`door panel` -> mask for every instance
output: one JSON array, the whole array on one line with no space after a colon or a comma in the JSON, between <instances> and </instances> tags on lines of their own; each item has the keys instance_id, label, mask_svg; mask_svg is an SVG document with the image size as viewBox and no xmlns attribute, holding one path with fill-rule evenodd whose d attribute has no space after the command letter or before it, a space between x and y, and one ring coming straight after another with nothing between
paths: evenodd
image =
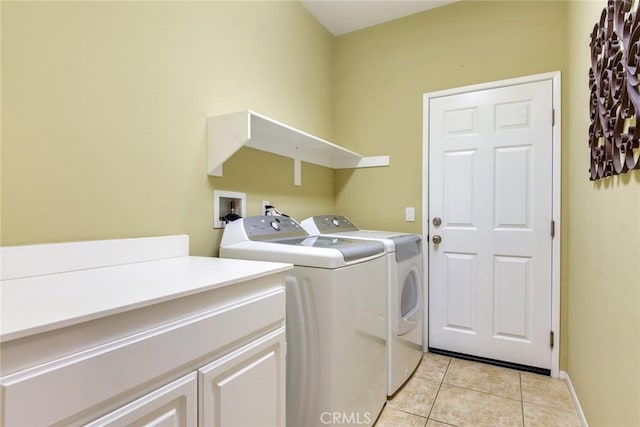
<instances>
[{"instance_id":1,"label":"door panel","mask_svg":"<svg viewBox=\"0 0 640 427\"><path fill-rule=\"evenodd\" d=\"M494 291L495 299L494 322L494 333L495 337L527 339L530 326L528 315L531 311L529 294L530 290L530 273L529 264L530 258L495 256L494 261Z\"/></svg>"},{"instance_id":2,"label":"door panel","mask_svg":"<svg viewBox=\"0 0 640 427\"><path fill-rule=\"evenodd\" d=\"M199 369L199 427L227 426L285 426L285 335L284 326Z\"/></svg>"},{"instance_id":3,"label":"door panel","mask_svg":"<svg viewBox=\"0 0 640 427\"><path fill-rule=\"evenodd\" d=\"M476 276L475 255L463 254L445 253L447 266L446 283L445 287L447 290L447 320L446 327L453 329L457 329L469 332L474 332L476 328L475 324L476 318L475 310L477 306L473 303L476 299Z\"/></svg>"},{"instance_id":4,"label":"door panel","mask_svg":"<svg viewBox=\"0 0 640 427\"><path fill-rule=\"evenodd\" d=\"M519 128L531 128L531 100L525 100L523 101L508 102L495 105L495 127L496 131L502 131L511 130Z\"/></svg>"},{"instance_id":5,"label":"door panel","mask_svg":"<svg viewBox=\"0 0 640 427\"><path fill-rule=\"evenodd\" d=\"M86 427L146 426L151 427L168 427L191 426L197 424L197 374L192 373L153 392L86 425Z\"/></svg>"},{"instance_id":6,"label":"door panel","mask_svg":"<svg viewBox=\"0 0 640 427\"><path fill-rule=\"evenodd\" d=\"M475 126L477 122L478 109L474 107L469 108L451 109L445 112L444 116L445 122L445 132L447 136L464 135L474 134L475 130Z\"/></svg>"},{"instance_id":7,"label":"door panel","mask_svg":"<svg viewBox=\"0 0 640 427\"><path fill-rule=\"evenodd\" d=\"M475 222L474 217L473 197L474 191L474 151L447 152L444 157L444 176L447 187L444 196L444 203L445 205L444 216L447 226L468 227L473 227Z\"/></svg>"},{"instance_id":8,"label":"door panel","mask_svg":"<svg viewBox=\"0 0 640 427\"><path fill-rule=\"evenodd\" d=\"M495 183L495 228L530 228L531 207L530 164L530 147L508 147L495 149L495 172L496 176ZM514 187L525 191L513 191Z\"/></svg>"},{"instance_id":9,"label":"door panel","mask_svg":"<svg viewBox=\"0 0 640 427\"><path fill-rule=\"evenodd\" d=\"M551 280L552 244L550 230L552 215L552 84L550 80L429 99L429 216L442 218L442 225L429 224L429 236L442 236L441 244L429 243L429 347L436 348L543 368L550 368L549 333L551 329Z\"/></svg>"}]
</instances>

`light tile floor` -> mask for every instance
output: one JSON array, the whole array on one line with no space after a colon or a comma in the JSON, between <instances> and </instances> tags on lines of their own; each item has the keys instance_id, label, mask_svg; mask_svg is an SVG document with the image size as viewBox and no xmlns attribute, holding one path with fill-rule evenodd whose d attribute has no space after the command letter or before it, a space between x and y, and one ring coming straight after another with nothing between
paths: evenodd
<instances>
[{"instance_id":1,"label":"light tile floor","mask_svg":"<svg viewBox=\"0 0 640 427\"><path fill-rule=\"evenodd\" d=\"M387 403L376 423L376 427L396 427L501 426L581 426L565 381L548 377L429 353L425 353L421 363L409 380Z\"/></svg>"}]
</instances>

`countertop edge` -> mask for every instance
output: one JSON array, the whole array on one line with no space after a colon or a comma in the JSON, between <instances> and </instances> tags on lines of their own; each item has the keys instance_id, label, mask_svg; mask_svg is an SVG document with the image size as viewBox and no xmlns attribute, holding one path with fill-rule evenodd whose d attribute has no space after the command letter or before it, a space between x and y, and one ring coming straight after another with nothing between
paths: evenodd
<instances>
[{"instance_id":1,"label":"countertop edge","mask_svg":"<svg viewBox=\"0 0 640 427\"><path fill-rule=\"evenodd\" d=\"M236 265L244 262L254 264L264 264L264 269L246 274L239 274L232 279L220 280L212 279L208 285L184 286L183 290L161 295L101 310L93 311L89 313L23 328L18 328L5 332L0 330L0 344L26 337L63 328L109 316L134 310L208 291L252 280L269 275L283 273L293 268L293 264L269 262L253 261L197 256L186 256L177 258L198 263L205 263L209 259L212 263L212 267L228 261ZM177 259L175 258L164 260L149 261L125 265L129 268L137 264L158 263L166 262ZM91 270L95 272L104 269L110 269L111 273L124 265L113 267L102 267ZM88 270L82 270L78 272L62 273L65 274L82 273ZM12 279L17 281L26 279ZM4 300L2 304L8 303ZM1 294L0 298L5 298Z\"/></svg>"}]
</instances>

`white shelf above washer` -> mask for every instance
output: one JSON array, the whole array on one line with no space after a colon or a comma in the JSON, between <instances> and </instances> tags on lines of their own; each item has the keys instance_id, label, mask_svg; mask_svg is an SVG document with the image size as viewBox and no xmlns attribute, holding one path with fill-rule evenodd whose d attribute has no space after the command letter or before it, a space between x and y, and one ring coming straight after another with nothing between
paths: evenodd
<instances>
[{"instance_id":1,"label":"white shelf above washer","mask_svg":"<svg viewBox=\"0 0 640 427\"><path fill-rule=\"evenodd\" d=\"M294 185L301 185L301 161L307 162L335 169L390 166L389 156L382 156L366 157L332 143L266 117L249 110L207 118L208 148L208 175L222 176L222 164L238 150L244 146L288 157L294 159Z\"/></svg>"}]
</instances>

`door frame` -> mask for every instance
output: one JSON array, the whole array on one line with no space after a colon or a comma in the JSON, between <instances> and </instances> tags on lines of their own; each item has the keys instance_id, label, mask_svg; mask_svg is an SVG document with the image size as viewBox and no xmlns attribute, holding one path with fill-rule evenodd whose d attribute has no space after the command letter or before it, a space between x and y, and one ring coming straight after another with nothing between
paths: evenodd
<instances>
[{"instance_id":1,"label":"door frame","mask_svg":"<svg viewBox=\"0 0 640 427\"><path fill-rule=\"evenodd\" d=\"M551 376L557 378L559 374L560 336L560 312L561 224L561 71L545 73L437 91L425 93L423 97L423 152L422 175L422 222L423 248L424 303L423 318L423 344L424 352L428 351L429 323L429 272L428 268L429 256L429 242L428 238L429 222L429 124L430 114L429 103L431 99L436 98L467 93L471 92L550 80L552 84L552 107L554 111L554 124L552 128L552 219L555 223L555 236L552 240L552 289L551 326L554 333L554 340L551 352Z\"/></svg>"}]
</instances>

